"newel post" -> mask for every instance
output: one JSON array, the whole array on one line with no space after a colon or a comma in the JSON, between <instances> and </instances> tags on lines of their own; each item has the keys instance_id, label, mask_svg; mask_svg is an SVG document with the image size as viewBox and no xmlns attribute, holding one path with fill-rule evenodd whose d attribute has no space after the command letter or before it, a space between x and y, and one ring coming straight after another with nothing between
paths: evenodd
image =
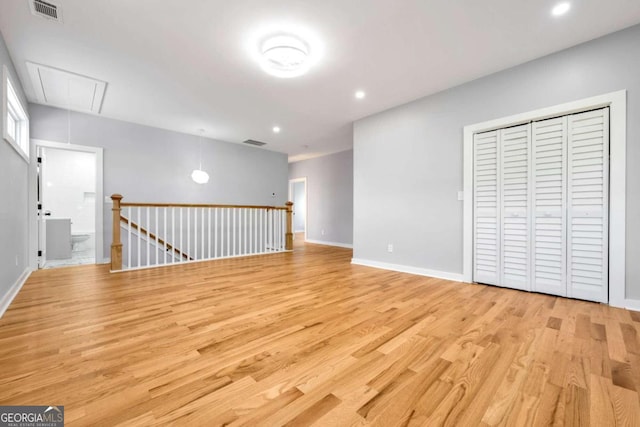
<instances>
[{"instance_id":1,"label":"newel post","mask_svg":"<svg viewBox=\"0 0 640 427\"><path fill-rule=\"evenodd\" d=\"M293 250L293 202L289 201L285 204L287 208L286 221L286 237L285 250Z\"/></svg>"},{"instance_id":2,"label":"newel post","mask_svg":"<svg viewBox=\"0 0 640 427\"><path fill-rule=\"evenodd\" d=\"M121 200L123 196L119 194L113 194L111 198L113 202L112 212L113 220L112 238L111 251L111 271L118 271L122 270L122 248L120 224L121 208Z\"/></svg>"}]
</instances>

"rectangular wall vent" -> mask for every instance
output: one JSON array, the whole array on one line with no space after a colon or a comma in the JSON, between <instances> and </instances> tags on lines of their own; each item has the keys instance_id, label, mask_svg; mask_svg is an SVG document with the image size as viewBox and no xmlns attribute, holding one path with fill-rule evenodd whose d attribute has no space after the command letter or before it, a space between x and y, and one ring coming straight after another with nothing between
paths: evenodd
<instances>
[{"instance_id":1,"label":"rectangular wall vent","mask_svg":"<svg viewBox=\"0 0 640 427\"><path fill-rule=\"evenodd\" d=\"M32 14L51 20L62 22L62 11L59 6L53 3L42 0L32 0L29 2Z\"/></svg>"},{"instance_id":2,"label":"rectangular wall vent","mask_svg":"<svg viewBox=\"0 0 640 427\"><path fill-rule=\"evenodd\" d=\"M250 139L249 139L242 142L245 144L256 146L263 146L267 143L259 141Z\"/></svg>"}]
</instances>

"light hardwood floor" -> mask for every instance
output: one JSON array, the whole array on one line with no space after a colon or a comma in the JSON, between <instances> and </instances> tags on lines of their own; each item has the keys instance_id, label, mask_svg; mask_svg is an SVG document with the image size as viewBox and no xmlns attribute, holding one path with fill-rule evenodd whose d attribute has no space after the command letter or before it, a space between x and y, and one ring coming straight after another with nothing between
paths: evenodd
<instances>
[{"instance_id":1,"label":"light hardwood floor","mask_svg":"<svg viewBox=\"0 0 640 427\"><path fill-rule=\"evenodd\" d=\"M464 284L350 265L351 250L303 244L298 239L295 253L211 262L110 275L106 266L85 266L35 272L0 322L0 404L65 405L67 425L309 425L329 426L338 425L576 425L587 426L640 425L640 314L608 306L492 287Z\"/></svg>"}]
</instances>

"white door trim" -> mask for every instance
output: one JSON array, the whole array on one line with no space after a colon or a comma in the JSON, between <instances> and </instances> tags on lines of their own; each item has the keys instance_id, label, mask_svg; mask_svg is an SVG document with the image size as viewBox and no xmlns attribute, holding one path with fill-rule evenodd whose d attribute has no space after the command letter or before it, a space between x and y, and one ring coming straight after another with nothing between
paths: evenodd
<instances>
[{"instance_id":1,"label":"white door trim","mask_svg":"<svg viewBox=\"0 0 640 427\"><path fill-rule=\"evenodd\" d=\"M304 235L304 240L307 241L308 224L307 220L308 216L308 194L307 181L307 177L300 177L302 178L289 179L289 200L293 202L292 198L293 196L293 186L295 183L302 182L304 183L305 195L305 204L304 227L305 228ZM295 236L295 229L294 234Z\"/></svg>"},{"instance_id":2,"label":"white door trim","mask_svg":"<svg viewBox=\"0 0 640 427\"><path fill-rule=\"evenodd\" d=\"M463 176L464 188L463 223L463 278L465 282L472 282L473 260L473 134L524 123L610 106L610 182L609 205L609 305L623 308L626 304L625 259L625 252L626 225L625 221L626 199L626 90L614 92L502 118L466 126L464 128L464 172Z\"/></svg>"},{"instance_id":3,"label":"white door trim","mask_svg":"<svg viewBox=\"0 0 640 427\"><path fill-rule=\"evenodd\" d=\"M39 147L51 148L92 153L96 155L96 195L95 218L95 243L96 241L95 256L96 264L101 264L104 258L103 253L103 217L104 205L103 182L103 148L99 147L87 146L49 141L36 139L31 139L31 144L36 154ZM37 156L31 156L32 165L30 177L30 188L33 194L29 199L36 200L36 185L37 175L35 172L35 167L37 160ZM30 219L30 227L33 235L37 236L38 231L37 224L37 216L35 208L35 204L29 204L34 208L29 211ZM30 249L30 263L33 269L37 269L37 256L38 244L37 239L31 238L32 246L35 241L35 246Z\"/></svg>"}]
</instances>

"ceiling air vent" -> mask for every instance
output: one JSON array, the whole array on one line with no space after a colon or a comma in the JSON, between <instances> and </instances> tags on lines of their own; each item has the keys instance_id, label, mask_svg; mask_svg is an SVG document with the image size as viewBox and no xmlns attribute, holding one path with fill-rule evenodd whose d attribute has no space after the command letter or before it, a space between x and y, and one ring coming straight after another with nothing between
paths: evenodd
<instances>
[{"instance_id":1,"label":"ceiling air vent","mask_svg":"<svg viewBox=\"0 0 640 427\"><path fill-rule=\"evenodd\" d=\"M250 139L249 139L242 142L245 144L256 146L263 146L267 143L259 141Z\"/></svg>"},{"instance_id":2,"label":"ceiling air vent","mask_svg":"<svg viewBox=\"0 0 640 427\"><path fill-rule=\"evenodd\" d=\"M29 2L32 14L51 20L54 20L58 22L62 22L62 11L59 6L50 2L45 1L41 0L30 0Z\"/></svg>"}]
</instances>

